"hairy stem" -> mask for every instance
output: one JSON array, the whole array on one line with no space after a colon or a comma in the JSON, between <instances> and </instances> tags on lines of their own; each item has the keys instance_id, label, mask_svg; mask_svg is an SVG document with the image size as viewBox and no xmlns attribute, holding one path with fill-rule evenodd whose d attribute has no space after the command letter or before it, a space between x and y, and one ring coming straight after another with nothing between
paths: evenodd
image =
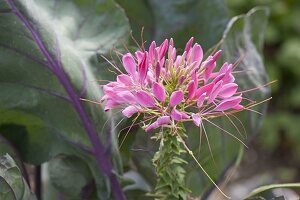
<instances>
[{"instance_id":1,"label":"hairy stem","mask_svg":"<svg viewBox=\"0 0 300 200\"><path fill-rule=\"evenodd\" d=\"M179 137L170 130L158 133L156 139L160 139L160 145L159 149L154 156L153 161L156 171L158 177L157 182L155 189L155 194L156 200L186 200L189 192L185 185L185 178L186 172L182 165L188 163L180 157L186 152L183 147Z\"/></svg>"}]
</instances>

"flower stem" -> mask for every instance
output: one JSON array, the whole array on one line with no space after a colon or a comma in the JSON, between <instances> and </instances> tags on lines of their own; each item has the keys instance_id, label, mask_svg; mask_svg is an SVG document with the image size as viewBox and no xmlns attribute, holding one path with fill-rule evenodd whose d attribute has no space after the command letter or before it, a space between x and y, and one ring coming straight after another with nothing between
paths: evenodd
<instances>
[{"instance_id":1,"label":"flower stem","mask_svg":"<svg viewBox=\"0 0 300 200\"><path fill-rule=\"evenodd\" d=\"M187 195L190 191L186 188L185 183L185 178L186 172L182 165L188 163L180 157L186 152L180 141L180 137L175 134L170 130L158 133L155 138L160 141L160 145L159 149L155 154L153 159L153 163L155 167L157 176L158 176L154 195L156 200L187 200Z\"/></svg>"}]
</instances>

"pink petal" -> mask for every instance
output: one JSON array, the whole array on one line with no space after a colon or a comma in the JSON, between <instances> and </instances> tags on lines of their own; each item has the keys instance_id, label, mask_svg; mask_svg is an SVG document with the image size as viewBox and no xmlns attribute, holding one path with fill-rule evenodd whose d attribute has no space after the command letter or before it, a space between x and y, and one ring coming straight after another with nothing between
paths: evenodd
<instances>
[{"instance_id":1,"label":"pink petal","mask_svg":"<svg viewBox=\"0 0 300 200\"><path fill-rule=\"evenodd\" d=\"M159 50L159 60L161 60L165 55L168 49L168 41L166 38L163 43L160 45Z\"/></svg>"},{"instance_id":2,"label":"pink petal","mask_svg":"<svg viewBox=\"0 0 300 200\"><path fill-rule=\"evenodd\" d=\"M192 99L194 97L196 90L196 86L194 80L191 80L188 85L188 99Z\"/></svg>"},{"instance_id":3,"label":"pink petal","mask_svg":"<svg viewBox=\"0 0 300 200\"><path fill-rule=\"evenodd\" d=\"M224 99L219 105L218 104L214 110L217 111L222 111L227 110L233 108L239 104L241 102L242 98L241 96L236 96L234 97L230 97L232 98Z\"/></svg>"},{"instance_id":4,"label":"pink petal","mask_svg":"<svg viewBox=\"0 0 300 200\"><path fill-rule=\"evenodd\" d=\"M238 88L238 85L234 83L230 83L223 85L223 86L220 92L219 91L219 96L224 97L222 98L227 98L233 96L236 92Z\"/></svg>"},{"instance_id":5,"label":"pink petal","mask_svg":"<svg viewBox=\"0 0 300 200\"><path fill-rule=\"evenodd\" d=\"M132 117L131 116L139 111L135 106L129 106L125 108L122 112L122 114L128 118Z\"/></svg>"},{"instance_id":6,"label":"pink petal","mask_svg":"<svg viewBox=\"0 0 300 200\"><path fill-rule=\"evenodd\" d=\"M197 68L200 64L203 58L203 51L200 45L199 44L195 44L192 50L193 50L191 59L191 63L196 62L196 66Z\"/></svg>"},{"instance_id":7,"label":"pink petal","mask_svg":"<svg viewBox=\"0 0 300 200\"><path fill-rule=\"evenodd\" d=\"M140 51L136 51L135 54L138 61L139 64L142 60L144 55L144 53Z\"/></svg>"},{"instance_id":8,"label":"pink petal","mask_svg":"<svg viewBox=\"0 0 300 200\"><path fill-rule=\"evenodd\" d=\"M206 93L203 93L197 100L197 105L200 109L201 108L204 102L206 95Z\"/></svg>"},{"instance_id":9,"label":"pink petal","mask_svg":"<svg viewBox=\"0 0 300 200\"><path fill-rule=\"evenodd\" d=\"M171 38L169 42L169 46L174 47L174 45L173 38Z\"/></svg>"},{"instance_id":10,"label":"pink petal","mask_svg":"<svg viewBox=\"0 0 300 200\"><path fill-rule=\"evenodd\" d=\"M173 120L180 121L184 119L189 119L190 117L190 116L183 112L181 112L177 110L174 108L173 109L171 113L171 117Z\"/></svg>"},{"instance_id":11,"label":"pink petal","mask_svg":"<svg viewBox=\"0 0 300 200\"><path fill-rule=\"evenodd\" d=\"M217 51L213 56L213 58L216 62L221 55L222 53L222 50Z\"/></svg>"},{"instance_id":12,"label":"pink petal","mask_svg":"<svg viewBox=\"0 0 300 200\"><path fill-rule=\"evenodd\" d=\"M174 108L173 109L171 113L171 118L174 120L178 121L182 120L182 116L180 112Z\"/></svg>"},{"instance_id":13,"label":"pink petal","mask_svg":"<svg viewBox=\"0 0 300 200\"><path fill-rule=\"evenodd\" d=\"M147 75L148 70L148 66L147 53L146 51L145 53L142 60L139 64L138 66L138 70L139 76L141 83L143 83Z\"/></svg>"},{"instance_id":14,"label":"pink petal","mask_svg":"<svg viewBox=\"0 0 300 200\"><path fill-rule=\"evenodd\" d=\"M181 102L182 102L183 98L184 98L184 94L182 90L177 90L179 91L176 91L171 94L170 101L170 105L173 107L177 105Z\"/></svg>"},{"instance_id":15,"label":"pink petal","mask_svg":"<svg viewBox=\"0 0 300 200\"><path fill-rule=\"evenodd\" d=\"M120 74L122 75L118 75L117 78L117 82L120 83L121 83L125 85L132 85L132 81L131 77L125 74Z\"/></svg>"},{"instance_id":16,"label":"pink petal","mask_svg":"<svg viewBox=\"0 0 300 200\"><path fill-rule=\"evenodd\" d=\"M212 72L216 66L216 62L212 59L211 59L206 62L205 63L203 66L205 69L204 73L203 75L205 80L207 81L210 77Z\"/></svg>"},{"instance_id":17,"label":"pink petal","mask_svg":"<svg viewBox=\"0 0 300 200\"><path fill-rule=\"evenodd\" d=\"M102 102L108 99L108 95L104 95L100 100L100 102Z\"/></svg>"},{"instance_id":18,"label":"pink petal","mask_svg":"<svg viewBox=\"0 0 300 200\"><path fill-rule=\"evenodd\" d=\"M232 64L228 64L226 61L222 66L219 71L219 73L224 73L229 70L232 66Z\"/></svg>"},{"instance_id":19,"label":"pink petal","mask_svg":"<svg viewBox=\"0 0 300 200\"><path fill-rule=\"evenodd\" d=\"M224 81L221 81L217 82L214 86L210 95L209 96L207 103L209 104L213 102L219 93L222 88L223 82Z\"/></svg>"},{"instance_id":20,"label":"pink petal","mask_svg":"<svg viewBox=\"0 0 300 200\"><path fill-rule=\"evenodd\" d=\"M196 70L195 69L192 75L192 78L195 84L197 90L198 84L198 75Z\"/></svg>"},{"instance_id":21,"label":"pink petal","mask_svg":"<svg viewBox=\"0 0 300 200\"><path fill-rule=\"evenodd\" d=\"M156 48L156 44L155 41L153 41L150 46L149 49L149 61L152 62L155 60L155 53L156 49L154 48Z\"/></svg>"},{"instance_id":22,"label":"pink petal","mask_svg":"<svg viewBox=\"0 0 300 200\"><path fill-rule=\"evenodd\" d=\"M216 83L220 81L221 79L222 81L225 76L225 73L221 73L217 75L213 80L214 83Z\"/></svg>"},{"instance_id":23,"label":"pink petal","mask_svg":"<svg viewBox=\"0 0 300 200\"><path fill-rule=\"evenodd\" d=\"M184 81L186 78L183 74L179 79L177 84L180 86Z\"/></svg>"},{"instance_id":24,"label":"pink petal","mask_svg":"<svg viewBox=\"0 0 300 200\"><path fill-rule=\"evenodd\" d=\"M201 124L201 118L198 114L194 114L193 112L192 117L192 119L195 125L199 127Z\"/></svg>"},{"instance_id":25,"label":"pink petal","mask_svg":"<svg viewBox=\"0 0 300 200\"><path fill-rule=\"evenodd\" d=\"M161 116L163 117L159 117L157 120L157 122L159 126L169 124L171 120L170 116Z\"/></svg>"},{"instance_id":26,"label":"pink petal","mask_svg":"<svg viewBox=\"0 0 300 200\"><path fill-rule=\"evenodd\" d=\"M128 54L125 54L122 58L123 65L125 69L128 73L133 75L134 73L135 75L136 69L136 64L131 54L130 53L126 53Z\"/></svg>"},{"instance_id":27,"label":"pink petal","mask_svg":"<svg viewBox=\"0 0 300 200\"><path fill-rule=\"evenodd\" d=\"M176 48L174 48L174 47L170 45L169 47L168 54L168 58L172 60L174 60L176 57Z\"/></svg>"},{"instance_id":28,"label":"pink petal","mask_svg":"<svg viewBox=\"0 0 300 200\"><path fill-rule=\"evenodd\" d=\"M235 79L231 72L229 71L227 71L223 79L222 79L225 84L234 82L235 80Z\"/></svg>"},{"instance_id":29,"label":"pink petal","mask_svg":"<svg viewBox=\"0 0 300 200\"><path fill-rule=\"evenodd\" d=\"M157 62L155 69L155 75L156 81L158 81L161 71L161 66L159 62Z\"/></svg>"},{"instance_id":30,"label":"pink petal","mask_svg":"<svg viewBox=\"0 0 300 200\"><path fill-rule=\"evenodd\" d=\"M153 85L153 93L158 100L162 102L164 102L166 98L166 93L165 89L161 84L154 82Z\"/></svg>"},{"instance_id":31,"label":"pink petal","mask_svg":"<svg viewBox=\"0 0 300 200\"><path fill-rule=\"evenodd\" d=\"M205 85L196 90L195 97L195 98L199 98L202 94L206 92L208 96L210 94L215 84L216 83L212 82L210 83Z\"/></svg>"},{"instance_id":32,"label":"pink petal","mask_svg":"<svg viewBox=\"0 0 300 200\"><path fill-rule=\"evenodd\" d=\"M135 102L135 96L129 91L120 91L122 92L117 92L113 93L115 94L116 101L117 100L124 103L131 103Z\"/></svg>"},{"instance_id":33,"label":"pink petal","mask_svg":"<svg viewBox=\"0 0 300 200\"><path fill-rule=\"evenodd\" d=\"M186 51L188 54L192 46L194 38L192 36L186 44L184 51Z\"/></svg>"},{"instance_id":34,"label":"pink petal","mask_svg":"<svg viewBox=\"0 0 300 200\"><path fill-rule=\"evenodd\" d=\"M120 104L114 101L108 100L105 106L104 111L106 112L112 109L117 107L117 106Z\"/></svg>"},{"instance_id":35,"label":"pink petal","mask_svg":"<svg viewBox=\"0 0 300 200\"><path fill-rule=\"evenodd\" d=\"M174 66L175 64L176 68L180 68L178 67L183 63L181 63L183 59L182 60L183 56L182 55L178 55L176 58L176 59L174 63Z\"/></svg>"},{"instance_id":36,"label":"pink petal","mask_svg":"<svg viewBox=\"0 0 300 200\"><path fill-rule=\"evenodd\" d=\"M152 130L153 129L157 128L159 126L157 122L155 122L146 127L145 131L148 132Z\"/></svg>"},{"instance_id":37,"label":"pink petal","mask_svg":"<svg viewBox=\"0 0 300 200\"><path fill-rule=\"evenodd\" d=\"M155 101L153 97L146 92L141 90L137 92L136 93L136 99L139 104L146 107L154 107L155 105Z\"/></svg>"},{"instance_id":38,"label":"pink petal","mask_svg":"<svg viewBox=\"0 0 300 200\"><path fill-rule=\"evenodd\" d=\"M237 106L231 107L236 110L240 110L244 109L244 106L240 105L235 105Z\"/></svg>"},{"instance_id":39,"label":"pink petal","mask_svg":"<svg viewBox=\"0 0 300 200\"><path fill-rule=\"evenodd\" d=\"M182 119L189 119L191 117L189 115L184 112L180 112L181 114Z\"/></svg>"}]
</instances>

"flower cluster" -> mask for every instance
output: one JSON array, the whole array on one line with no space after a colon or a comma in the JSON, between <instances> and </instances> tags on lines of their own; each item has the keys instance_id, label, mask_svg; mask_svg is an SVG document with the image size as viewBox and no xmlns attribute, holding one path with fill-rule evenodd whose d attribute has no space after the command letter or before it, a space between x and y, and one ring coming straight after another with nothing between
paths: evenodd
<instances>
[{"instance_id":1,"label":"flower cluster","mask_svg":"<svg viewBox=\"0 0 300 200\"><path fill-rule=\"evenodd\" d=\"M105 110L107 111L114 108L122 109L122 114L129 118L136 113L144 114L147 124L143 127L147 132L158 127L167 126L171 127L182 121L193 121L196 126L201 126L202 118L207 118L215 116L224 115L224 112L243 109L241 104L242 94L237 92L238 86L233 75L233 64L224 63L216 72L217 65L216 63L221 54L220 50L203 60L203 50L199 44L193 44L193 37L186 44L183 54L178 55L172 39L166 40L158 47L153 41L147 51L136 51L134 56L130 53L123 55L122 62L126 72L117 76L117 81L108 83L103 88L105 94L101 101L106 101Z\"/></svg>"}]
</instances>

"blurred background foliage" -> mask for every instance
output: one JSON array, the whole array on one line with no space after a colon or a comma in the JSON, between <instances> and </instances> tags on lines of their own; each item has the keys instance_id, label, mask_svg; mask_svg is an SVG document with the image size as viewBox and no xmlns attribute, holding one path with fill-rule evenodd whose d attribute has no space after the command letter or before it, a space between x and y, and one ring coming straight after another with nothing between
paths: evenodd
<instances>
[{"instance_id":1,"label":"blurred background foliage","mask_svg":"<svg viewBox=\"0 0 300 200\"><path fill-rule=\"evenodd\" d=\"M278 148L287 148L283 150L290 152L289 158L299 158L300 154L300 145L298 145L300 141L299 133L300 133L298 121L299 121L300 101L300 69L299 65L300 61L300 1L296 0L256 0L252 1L232 0L227 0L230 15L237 15L245 12L254 6L261 5L265 5L269 7L271 11L270 16L265 35L264 58L267 71L271 80L277 80L277 83L272 85L272 99L269 105L269 112L263 128L263 134L260 135L259 142L270 151L274 151Z\"/></svg>"},{"instance_id":2,"label":"blurred background foliage","mask_svg":"<svg viewBox=\"0 0 300 200\"><path fill-rule=\"evenodd\" d=\"M270 11L269 21L265 32L264 57L265 66L271 81L276 80L278 81L272 85L272 95L273 99L269 102L268 112L261 131L252 142L251 150L246 154L242 168L246 168L250 174L257 174L258 169L260 173L268 173L272 175L272 179L279 182L296 181L300 181L300 144L300 125L299 123L300 117L299 113L300 109L300 0L255 0L251 1L235 0L226 0L229 13L232 16L244 13L253 7L261 5L269 7ZM256 168L247 167L250 163L255 164Z\"/></svg>"}]
</instances>

